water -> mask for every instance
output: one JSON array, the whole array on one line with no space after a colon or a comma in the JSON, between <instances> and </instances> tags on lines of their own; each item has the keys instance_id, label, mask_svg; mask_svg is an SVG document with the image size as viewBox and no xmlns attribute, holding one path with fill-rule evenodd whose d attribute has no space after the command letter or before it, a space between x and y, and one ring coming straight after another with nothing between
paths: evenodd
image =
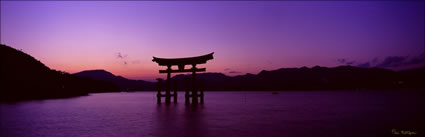
<instances>
[{"instance_id":1,"label":"water","mask_svg":"<svg viewBox=\"0 0 425 137\"><path fill-rule=\"evenodd\" d=\"M0 104L0 136L11 137L15 136L24 137L148 137L168 137L172 136L183 137L225 137L240 136L249 137L312 136L388 136L402 130L415 132L417 136L423 136L424 126L424 95L416 93L390 92L373 92L369 91L359 92L334 92L317 91L313 92L281 92L275 96L269 92L206 92L205 104L194 106L184 104L184 94L180 93L178 104L156 104L155 92L115 93L101 93L80 97L64 99L56 99L40 101L30 101L12 104Z\"/></svg>"}]
</instances>

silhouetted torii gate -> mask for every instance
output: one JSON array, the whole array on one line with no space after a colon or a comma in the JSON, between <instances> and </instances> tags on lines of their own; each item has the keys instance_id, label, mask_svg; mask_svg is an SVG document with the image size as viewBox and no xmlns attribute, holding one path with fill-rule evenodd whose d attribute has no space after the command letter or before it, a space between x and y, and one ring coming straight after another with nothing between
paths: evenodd
<instances>
[{"instance_id":1,"label":"silhouetted torii gate","mask_svg":"<svg viewBox=\"0 0 425 137\"><path fill-rule=\"evenodd\" d=\"M156 79L158 80L158 84L157 103L160 104L161 102L161 97L165 97L165 101L166 103L170 103L171 101L171 97L173 97L174 103L177 103L177 88L175 83L174 86L174 92L172 95L170 92L171 87L171 83L170 79L171 77L171 73L177 73L192 72L192 87L191 85L192 94L189 94L189 81L186 81L186 84L185 103L188 104L190 103L189 98L192 97L192 103L197 105L198 101L198 97L200 97L200 104L204 103L204 95L203 91L202 86L198 89L200 89L200 93L199 95L196 86L196 72L201 72L206 71L206 68L196 68L197 63L198 64L204 64L209 60L213 59L213 56L214 52L211 53L206 55L204 55L195 57L179 58L161 58L153 57L153 62L157 62L159 66L167 66L167 70L159 70L159 73L167 73L166 89L166 93L165 94L161 94L161 87L162 79ZM175 70L171 69L172 65L177 65L179 69ZM184 69L186 65L190 65L193 67L189 69ZM202 82L201 85L203 84Z\"/></svg>"}]
</instances>

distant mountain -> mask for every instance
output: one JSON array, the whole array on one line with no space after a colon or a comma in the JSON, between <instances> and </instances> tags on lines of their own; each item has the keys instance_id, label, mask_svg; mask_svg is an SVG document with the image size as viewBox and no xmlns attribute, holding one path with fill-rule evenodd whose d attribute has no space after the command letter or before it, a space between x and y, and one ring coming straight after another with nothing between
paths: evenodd
<instances>
[{"instance_id":1,"label":"distant mountain","mask_svg":"<svg viewBox=\"0 0 425 137\"><path fill-rule=\"evenodd\" d=\"M303 67L301 68L285 68L269 71L261 71L258 75L249 74L231 77L220 73L202 73L197 75L196 78L205 80L205 90L260 90L334 90L374 89L388 89L411 88L415 88L424 89L424 80L425 68L395 72L390 70L378 68L361 68L349 66L342 66L331 68L317 66L312 68ZM191 75L178 75L171 78L174 80L179 81L178 88L182 90L184 89L184 82L185 77L190 78Z\"/></svg>"},{"instance_id":2,"label":"distant mountain","mask_svg":"<svg viewBox=\"0 0 425 137\"><path fill-rule=\"evenodd\" d=\"M424 82L425 67L412 70L408 70L397 72L385 69L377 68L362 68L350 66L342 66L331 68L317 66L312 68L303 67L301 68L284 68L268 71L262 71L256 75L252 74L241 75L232 77L219 73L200 73L196 75L197 81L204 80L204 89L207 91L253 91L296 90L370 90L394 89L407 88L425 89ZM73 74L77 76L112 82L119 86L121 90L134 91L140 90L153 91L157 90L156 82L151 82L140 80L132 80L117 76L104 70L88 70ZM189 85L192 84L190 80L191 75L178 74L172 77L172 86L176 85L179 91L185 91L186 80L189 80Z\"/></svg>"},{"instance_id":3,"label":"distant mountain","mask_svg":"<svg viewBox=\"0 0 425 137\"><path fill-rule=\"evenodd\" d=\"M73 75L81 77L90 78L96 80L101 80L111 82L115 84L123 91L144 91L148 90L149 91L156 90L153 82L149 82L141 80L133 80L127 79L123 77L119 76L115 76L115 75L107 71L103 70L87 70L82 72L74 73Z\"/></svg>"},{"instance_id":4,"label":"distant mountain","mask_svg":"<svg viewBox=\"0 0 425 137\"><path fill-rule=\"evenodd\" d=\"M422 90L425 86L425 76L425 67L420 68L412 69L400 71L398 73L398 80L396 83L403 85L403 87L407 87L422 88Z\"/></svg>"},{"instance_id":5,"label":"distant mountain","mask_svg":"<svg viewBox=\"0 0 425 137\"><path fill-rule=\"evenodd\" d=\"M111 83L104 81L100 81L77 77L65 72L50 69L42 63L31 56L21 51L5 45L0 44L0 101L13 101L37 99L58 98L86 95L90 92L101 92L118 91L117 87Z\"/></svg>"},{"instance_id":6,"label":"distant mountain","mask_svg":"<svg viewBox=\"0 0 425 137\"><path fill-rule=\"evenodd\" d=\"M113 74L109 72L102 69L98 69L100 70L88 70L79 72L72 74L81 77L89 77L96 80L103 80L107 81L120 80L126 80L126 79L120 76L116 76Z\"/></svg>"}]
</instances>

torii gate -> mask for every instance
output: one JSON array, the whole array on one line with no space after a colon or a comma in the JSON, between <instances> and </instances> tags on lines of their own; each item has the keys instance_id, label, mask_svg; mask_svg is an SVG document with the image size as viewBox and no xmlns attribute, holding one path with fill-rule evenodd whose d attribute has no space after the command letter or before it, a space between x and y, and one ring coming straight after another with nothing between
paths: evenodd
<instances>
[{"instance_id":1,"label":"torii gate","mask_svg":"<svg viewBox=\"0 0 425 137\"><path fill-rule=\"evenodd\" d=\"M201 72L206 71L206 68L196 68L197 63L198 64L204 64L209 60L213 59L213 56L214 52L211 53L206 55L204 55L195 57L179 58L161 58L153 57L153 62L157 62L159 66L167 66L167 70L159 70L159 73L167 73L166 89L166 93L165 94L161 94L161 87L162 79L156 79L158 80L158 84L157 103L160 104L161 102L161 97L165 97L165 103L168 103L167 104L171 102L171 97L174 97L174 103L177 103L177 88L175 83L174 86L174 92L172 95L170 92L171 87L171 83L170 79L171 77L171 73L177 73L192 72L192 87L191 85L192 94L189 94L189 84L187 80L186 83L185 103L188 104L190 103L189 98L192 97L192 103L197 105L198 101L198 97L200 97L200 103L203 104L204 102L204 95L203 90L201 85L200 90L200 94L198 94L198 92L196 88L196 72ZM178 65L178 70L174 70L170 68L174 65ZM192 68L188 69L184 69L186 64L187 65L192 65Z\"/></svg>"}]
</instances>

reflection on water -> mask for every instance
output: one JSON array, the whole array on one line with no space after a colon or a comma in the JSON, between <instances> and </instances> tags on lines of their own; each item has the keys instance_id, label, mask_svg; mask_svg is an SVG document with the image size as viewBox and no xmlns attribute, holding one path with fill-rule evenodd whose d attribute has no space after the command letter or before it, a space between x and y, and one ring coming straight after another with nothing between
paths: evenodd
<instances>
[{"instance_id":1,"label":"reflection on water","mask_svg":"<svg viewBox=\"0 0 425 137\"><path fill-rule=\"evenodd\" d=\"M208 126L205 119L205 113L203 113L204 106L203 104L199 104L197 105L190 105L186 107L185 106L183 117L184 115L184 132L189 134L185 134L188 136L204 136L202 135L208 136Z\"/></svg>"},{"instance_id":2,"label":"reflection on water","mask_svg":"<svg viewBox=\"0 0 425 137\"><path fill-rule=\"evenodd\" d=\"M170 135L177 136L191 136L195 137L200 136L208 136L208 126L205 119L204 109L204 105L201 104L195 105L171 104L161 104L157 106L157 115L154 116L156 121L158 125L154 125L156 129L157 136L165 137L169 137Z\"/></svg>"},{"instance_id":3,"label":"reflection on water","mask_svg":"<svg viewBox=\"0 0 425 137\"><path fill-rule=\"evenodd\" d=\"M179 96L179 104L156 104L154 92L118 93L107 93L93 94L89 96L66 99L59 99L40 101L31 101L12 104L0 104L0 136L6 136L35 137L39 136L48 137L91 136L96 137L100 136L121 137L183 137L248 136L376 136L391 136L393 129L398 131L405 130L416 132L423 136L424 126L424 93L382 92L283 92L279 94L271 94L271 92L206 92L205 104L187 105L183 104L184 96Z\"/></svg>"}]
</instances>

